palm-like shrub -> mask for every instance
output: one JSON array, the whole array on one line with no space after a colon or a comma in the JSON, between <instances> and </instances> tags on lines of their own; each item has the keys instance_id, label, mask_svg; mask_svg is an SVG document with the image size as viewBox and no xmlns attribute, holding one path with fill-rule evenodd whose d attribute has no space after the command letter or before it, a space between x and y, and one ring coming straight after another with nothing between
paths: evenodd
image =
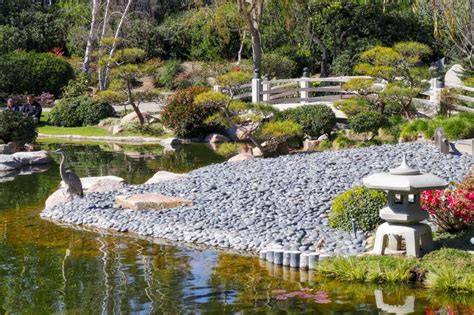
<instances>
[{"instance_id":1,"label":"palm-like shrub","mask_svg":"<svg viewBox=\"0 0 474 315\"><path fill-rule=\"evenodd\" d=\"M330 136L331 132L336 124L336 117L332 109L325 105L306 105L299 107L285 110L277 114L277 120L291 120L297 123L303 127L303 132L308 136L316 138L324 134Z\"/></svg>"},{"instance_id":2,"label":"palm-like shrub","mask_svg":"<svg viewBox=\"0 0 474 315\"><path fill-rule=\"evenodd\" d=\"M16 142L21 145L25 143L29 143L35 140L37 135L36 130L36 125L31 117L26 117L20 113L6 110L4 111L0 111L0 140L4 143L12 142Z\"/></svg>"}]
</instances>

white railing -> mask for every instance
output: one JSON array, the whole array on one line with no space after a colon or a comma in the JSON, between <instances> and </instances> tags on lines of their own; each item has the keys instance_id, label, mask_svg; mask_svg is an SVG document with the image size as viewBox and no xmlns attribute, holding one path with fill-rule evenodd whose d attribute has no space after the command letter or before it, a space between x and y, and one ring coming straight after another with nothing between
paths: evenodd
<instances>
[{"instance_id":1,"label":"white railing","mask_svg":"<svg viewBox=\"0 0 474 315\"><path fill-rule=\"evenodd\" d=\"M372 77L364 76L345 76L321 78L310 78L308 69L306 67L301 78L282 79L274 80L262 79L258 71L255 71L254 77L250 83L234 87L234 99L250 99L253 103L284 104L322 102L333 102L343 98L344 95L354 94L353 92L344 90L342 84L354 78L364 78L369 79ZM224 86L215 85L214 90L220 92L227 92ZM321 83L315 87L314 83Z\"/></svg>"}]
</instances>

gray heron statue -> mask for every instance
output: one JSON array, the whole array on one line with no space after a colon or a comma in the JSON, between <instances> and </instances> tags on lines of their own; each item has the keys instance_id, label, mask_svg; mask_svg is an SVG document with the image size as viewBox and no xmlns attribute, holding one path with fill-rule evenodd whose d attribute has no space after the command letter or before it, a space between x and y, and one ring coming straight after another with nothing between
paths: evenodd
<instances>
[{"instance_id":1,"label":"gray heron statue","mask_svg":"<svg viewBox=\"0 0 474 315\"><path fill-rule=\"evenodd\" d=\"M67 187L67 191L70 195L72 200L75 195L83 198L84 195L81 181L79 177L73 172L69 170L65 170L65 166L64 166L66 158L65 152L61 148L53 152L60 154L62 158L60 165L60 175L62 179Z\"/></svg>"}]
</instances>

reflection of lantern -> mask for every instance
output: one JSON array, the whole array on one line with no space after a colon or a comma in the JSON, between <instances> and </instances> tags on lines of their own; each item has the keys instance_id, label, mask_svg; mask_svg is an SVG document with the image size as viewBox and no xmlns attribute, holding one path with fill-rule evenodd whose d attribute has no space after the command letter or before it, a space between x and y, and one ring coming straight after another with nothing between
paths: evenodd
<instances>
[{"instance_id":1,"label":"reflection of lantern","mask_svg":"<svg viewBox=\"0 0 474 315\"><path fill-rule=\"evenodd\" d=\"M363 179L364 184L367 188L386 190L388 191L388 207L384 208L380 210L380 217L387 221L378 227L375 240L374 253L383 255L385 251L387 237L389 238L388 247L394 250L399 250L401 237L405 239L407 256L420 256L420 250L426 252L432 249L432 237L430 225L419 223L429 217L427 212L422 210L420 204L420 196L422 191L432 189L439 189L447 187L447 183L438 177L431 174L422 174L419 170L409 167L404 156L401 164L398 168L392 169L387 173L380 173L374 174Z\"/></svg>"}]
</instances>

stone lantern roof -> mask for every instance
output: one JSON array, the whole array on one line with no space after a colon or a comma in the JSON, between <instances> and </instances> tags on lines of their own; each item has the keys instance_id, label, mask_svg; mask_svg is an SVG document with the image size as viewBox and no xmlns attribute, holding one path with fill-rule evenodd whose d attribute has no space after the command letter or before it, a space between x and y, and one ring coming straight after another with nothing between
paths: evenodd
<instances>
[{"instance_id":1,"label":"stone lantern roof","mask_svg":"<svg viewBox=\"0 0 474 315\"><path fill-rule=\"evenodd\" d=\"M405 192L419 192L424 190L439 189L445 188L449 185L445 181L435 175L422 173L417 169L410 167L407 163L405 155L403 155L403 159L401 164L399 167L392 169L388 172L374 174L363 179L363 182L366 187L373 189L387 190Z\"/></svg>"}]
</instances>

